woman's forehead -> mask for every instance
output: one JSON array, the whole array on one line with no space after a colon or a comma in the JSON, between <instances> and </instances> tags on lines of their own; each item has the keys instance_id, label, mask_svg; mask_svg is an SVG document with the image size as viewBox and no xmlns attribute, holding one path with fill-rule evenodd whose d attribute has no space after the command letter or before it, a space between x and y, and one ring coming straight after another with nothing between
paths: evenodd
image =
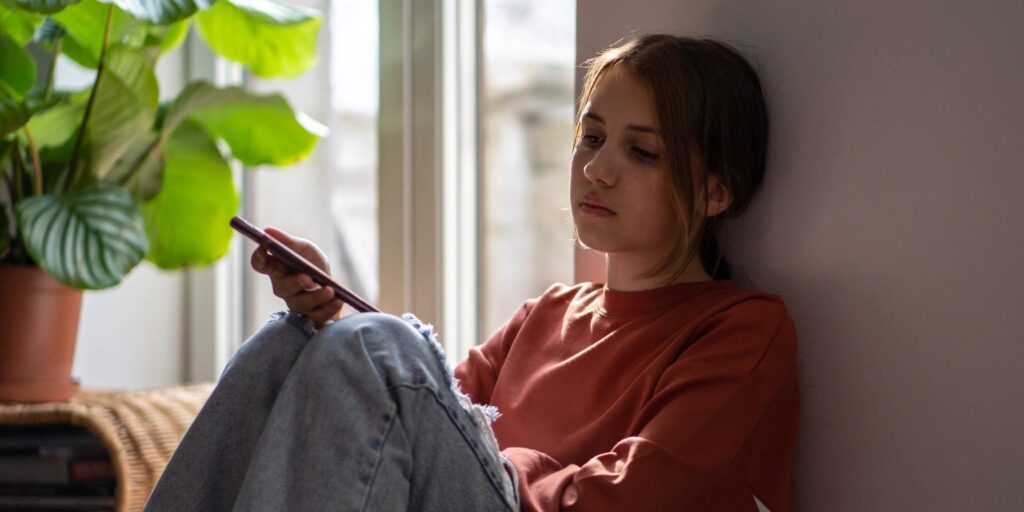
<instances>
[{"instance_id":1,"label":"woman's forehead","mask_svg":"<svg viewBox=\"0 0 1024 512\"><path fill-rule=\"evenodd\" d=\"M583 112L584 116L595 114L602 121L609 124L643 126L658 129L658 120L653 95L649 86L624 65L616 64L603 71L597 79L593 90Z\"/></svg>"}]
</instances>

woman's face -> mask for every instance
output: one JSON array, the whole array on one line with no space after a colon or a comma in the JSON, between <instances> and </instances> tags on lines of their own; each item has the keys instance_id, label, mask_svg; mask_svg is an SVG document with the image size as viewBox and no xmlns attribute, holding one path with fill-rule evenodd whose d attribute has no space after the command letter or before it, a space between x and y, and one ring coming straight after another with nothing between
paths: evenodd
<instances>
[{"instance_id":1,"label":"woman's face","mask_svg":"<svg viewBox=\"0 0 1024 512\"><path fill-rule=\"evenodd\" d=\"M664 145L660 135L653 96L648 87L633 75L632 71L620 64L605 71L596 84L589 102L583 107L580 138L576 142L572 157L570 190L573 216L581 243L603 253L632 253L659 259L670 250L679 228L671 203L672 187Z\"/></svg>"}]
</instances>

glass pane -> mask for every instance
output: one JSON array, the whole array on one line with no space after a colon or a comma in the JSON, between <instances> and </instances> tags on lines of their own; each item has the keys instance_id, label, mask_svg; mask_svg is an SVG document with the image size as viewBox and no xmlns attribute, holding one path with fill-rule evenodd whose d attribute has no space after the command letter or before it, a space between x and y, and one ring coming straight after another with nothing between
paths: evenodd
<instances>
[{"instance_id":1,"label":"glass pane","mask_svg":"<svg viewBox=\"0 0 1024 512\"><path fill-rule=\"evenodd\" d=\"M302 76L287 80L267 80L251 77L247 84L250 89L258 91L282 91L295 107L329 127L330 135L323 139L309 159L293 167L261 169L249 175L245 191L246 213L260 226L274 226L314 242L328 254L333 276L372 303L376 302L378 291L377 248L377 197L376 186L377 148L376 123L378 108L378 6L376 1L358 0L297 0L290 3L314 8L323 13L324 19L318 43L318 63ZM268 279L250 270L246 260L247 332L252 332L265 322L270 313L287 308L282 300L274 296Z\"/></svg>"},{"instance_id":2,"label":"glass pane","mask_svg":"<svg viewBox=\"0 0 1024 512\"><path fill-rule=\"evenodd\" d=\"M524 300L538 295L554 282L572 283L573 257L571 218L568 208L569 169L574 110L575 10L574 1L484 0L484 12L480 128L482 136L480 302L482 340L503 324Z\"/></svg>"}]
</instances>

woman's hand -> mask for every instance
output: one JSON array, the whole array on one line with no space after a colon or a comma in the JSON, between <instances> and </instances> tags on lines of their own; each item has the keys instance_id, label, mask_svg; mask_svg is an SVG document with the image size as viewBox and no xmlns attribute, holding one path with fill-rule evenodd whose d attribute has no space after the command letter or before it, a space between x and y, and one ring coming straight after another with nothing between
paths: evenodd
<instances>
[{"instance_id":1,"label":"woman's hand","mask_svg":"<svg viewBox=\"0 0 1024 512\"><path fill-rule=\"evenodd\" d=\"M318 329L330 322L338 319L344 302L334 297L333 289L316 284L309 275L293 271L261 247L257 247L251 257L251 266L255 271L270 276L274 294L283 299L290 310L311 318ZM267 227L265 232L302 256L321 269L329 275L330 270L326 255L314 244L307 240L295 237L275 228Z\"/></svg>"}]
</instances>

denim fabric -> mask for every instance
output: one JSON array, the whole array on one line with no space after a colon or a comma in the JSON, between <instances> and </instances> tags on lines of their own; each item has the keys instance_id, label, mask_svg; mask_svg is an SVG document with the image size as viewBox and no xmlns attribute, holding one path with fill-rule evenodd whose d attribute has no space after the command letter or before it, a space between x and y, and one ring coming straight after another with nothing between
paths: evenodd
<instances>
[{"instance_id":1,"label":"denim fabric","mask_svg":"<svg viewBox=\"0 0 1024 512\"><path fill-rule=\"evenodd\" d=\"M214 391L168 463L146 506L146 511L253 510L463 511L520 510L512 464L501 455L489 423L499 416L494 408L474 404L460 391L431 328L409 314L402 318L376 313L351 315L316 331L307 317L279 312L239 349L224 371Z\"/></svg>"}]
</instances>

